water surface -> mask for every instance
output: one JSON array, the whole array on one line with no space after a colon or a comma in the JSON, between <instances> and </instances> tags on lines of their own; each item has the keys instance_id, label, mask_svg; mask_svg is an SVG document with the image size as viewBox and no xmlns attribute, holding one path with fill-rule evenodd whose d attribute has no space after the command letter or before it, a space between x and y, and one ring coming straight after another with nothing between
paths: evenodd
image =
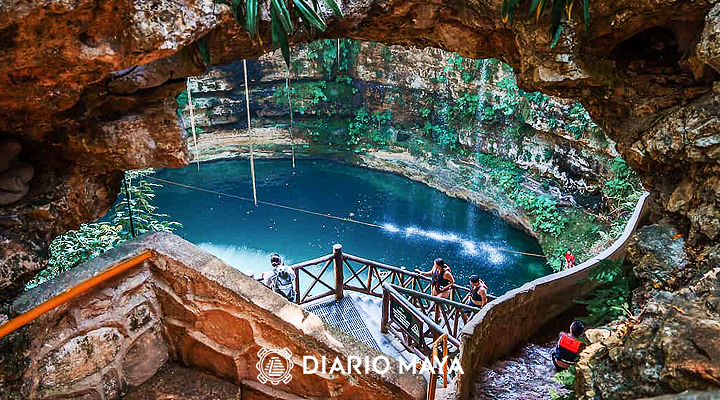
<instances>
[{"instance_id":1,"label":"water surface","mask_svg":"<svg viewBox=\"0 0 720 400\"><path fill-rule=\"evenodd\" d=\"M321 160L301 160L294 171L288 160L256 161L257 192L260 200L372 223L382 228L347 222L261 204L257 208L250 202L166 184L156 190L156 203L161 210L184 225L176 233L222 259L240 271L257 276L269 267L269 256L276 251L290 264L332 253L332 244L341 243L346 253L409 269L430 269L433 258L442 257L448 262L458 283L466 284L470 274L478 274L487 282L492 293L499 294L550 272L543 259L504 252L503 249L542 253L534 238L508 225L495 215L481 210L466 201L450 197L421 183L391 174ZM224 160L200 164L200 172L195 165L179 169L166 169L157 172L156 177L252 199L248 160Z\"/></svg>"}]
</instances>

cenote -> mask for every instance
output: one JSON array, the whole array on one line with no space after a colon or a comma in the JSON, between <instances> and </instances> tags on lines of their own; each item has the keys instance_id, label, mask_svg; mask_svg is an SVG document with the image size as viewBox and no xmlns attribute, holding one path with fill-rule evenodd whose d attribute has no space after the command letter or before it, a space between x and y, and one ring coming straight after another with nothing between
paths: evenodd
<instances>
[{"instance_id":1,"label":"cenote","mask_svg":"<svg viewBox=\"0 0 720 400\"><path fill-rule=\"evenodd\" d=\"M288 160L265 160L256 162L257 195L261 200L384 226L379 228L261 204L257 206L250 202L164 183L156 191L156 206L184 225L176 233L206 250L243 272L256 275L269 268L269 256L277 251L288 265L331 253L333 244L342 243L344 252L408 269L430 269L433 258L442 257L448 262L458 282L465 285L470 274L478 274L487 282L492 293L500 294L551 271L540 258L509 253L502 249L536 253L542 252L534 238L510 226L492 213L486 212L465 201L450 197L423 184L396 175L320 160L300 160L294 170ZM184 168L159 170L156 177L251 199L252 191L247 160L236 159L202 163L199 170L193 165Z\"/></svg>"}]
</instances>

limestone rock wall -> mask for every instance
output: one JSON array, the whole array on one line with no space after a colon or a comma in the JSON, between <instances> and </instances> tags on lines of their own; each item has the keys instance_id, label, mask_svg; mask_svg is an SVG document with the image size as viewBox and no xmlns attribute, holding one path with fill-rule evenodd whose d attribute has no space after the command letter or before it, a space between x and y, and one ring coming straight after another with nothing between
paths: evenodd
<instances>
[{"instance_id":1,"label":"limestone rock wall","mask_svg":"<svg viewBox=\"0 0 720 400\"><path fill-rule=\"evenodd\" d=\"M425 124L431 123L438 128L456 132L459 144L470 152L483 152L512 160L521 166L557 183L567 195L571 192L598 194L600 184L609 178L607 159L619 156L612 141L589 121L589 116L572 114L575 102L539 95L543 102L531 103L522 98L523 111L529 113L523 135L509 133L506 124L482 120L485 108L497 107L504 97L521 96L514 84L515 78L511 69L496 60L475 61L438 49L391 46L375 43L343 41L340 62L333 53L334 41L320 46L300 46L293 50L292 83L295 126L292 135L301 154L319 155L354 150L343 141L359 110L364 109L370 113L390 111L388 143L381 146L406 151L410 148L430 148L417 142L433 142L432 134L423 131ZM250 138L246 132L244 81L241 62L211 70L203 76L193 78L190 86L198 135L199 158L203 160L248 155ZM265 151L275 148L287 151L290 140L288 103L284 93L286 68L278 52L249 61L249 84L253 142ZM462 106L455 106L459 97L473 97L470 106L478 109L458 122L442 108L453 106L449 113L462 113ZM182 104L183 125L189 130L189 105ZM519 115L502 116L506 120L519 120ZM363 132L365 141L372 139L372 132ZM571 125L578 126L574 132L567 131ZM194 157L194 144L190 142L190 152ZM580 118L588 118L584 125Z\"/></svg>"},{"instance_id":2,"label":"limestone rock wall","mask_svg":"<svg viewBox=\"0 0 720 400\"><path fill-rule=\"evenodd\" d=\"M23 294L13 304L13 314L22 313L68 288L130 257L151 249L154 255L145 263L89 291L68 303L47 313L26 327L0 340L0 349L13 348L12 352L0 354L0 399L72 399L103 400L118 399L131 387L136 387L151 378L167 362L177 362L239 385L248 398L262 399L289 398L334 398L419 399L424 397L425 380L420 376L391 373L383 375L302 374L302 355L309 355L346 360L348 355L375 357L380 354L347 335L328 326L316 316L285 300L261 284L233 269L207 253L174 235L162 233L147 235L128 243ZM296 367L291 370L293 378L289 383L276 386L260 383L255 365L259 359L258 352L262 347L291 350ZM19 355L20 360L10 359L11 354Z\"/></svg>"},{"instance_id":3,"label":"limestone rock wall","mask_svg":"<svg viewBox=\"0 0 720 400\"><path fill-rule=\"evenodd\" d=\"M668 224L649 225L640 230L628 248L629 259L635 264L632 273L639 282L638 288L634 291L632 304L639 312L631 318L619 324L610 337L591 346L583 353L576 380L576 392L582 400L616 399L629 399L681 392L688 390L720 390L720 342L720 249L716 246L707 249L693 261L683 247L683 241Z\"/></svg>"}]
</instances>

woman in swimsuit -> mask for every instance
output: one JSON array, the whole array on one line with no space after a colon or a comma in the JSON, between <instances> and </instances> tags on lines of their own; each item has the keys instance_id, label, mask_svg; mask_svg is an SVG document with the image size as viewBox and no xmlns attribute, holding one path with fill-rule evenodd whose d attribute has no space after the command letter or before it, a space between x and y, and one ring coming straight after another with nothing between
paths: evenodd
<instances>
[{"instance_id":1,"label":"woman in swimsuit","mask_svg":"<svg viewBox=\"0 0 720 400\"><path fill-rule=\"evenodd\" d=\"M438 258L434 260L433 268L429 271L425 271L415 270L420 274L426 276L432 276L432 295L444 298L449 298L451 293L452 287L454 283L454 278L450 272L450 268L443 259Z\"/></svg>"}]
</instances>

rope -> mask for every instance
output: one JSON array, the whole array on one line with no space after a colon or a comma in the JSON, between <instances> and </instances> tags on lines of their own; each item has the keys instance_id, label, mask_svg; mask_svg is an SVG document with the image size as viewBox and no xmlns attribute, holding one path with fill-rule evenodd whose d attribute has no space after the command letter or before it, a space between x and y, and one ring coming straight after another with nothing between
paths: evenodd
<instances>
[{"instance_id":1,"label":"rope","mask_svg":"<svg viewBox=\"0 0 720 400\"><path fill-rule=\"evenodd\" d=\"M257 201L256 205L261 204L269 206L303 213L310 215L328 218L345 222L354 223L362 225L381 229L385 229L385 227L381 225L353 219L346 217L340 217L329 214L325 214L309 210L266 201ZM146 178L184 188L213 194L250 202L254 200L249 198L194 186L151 176L144 176ZM538 254L522 252L513 250L499 248L496 250L503 252L543 258L546 258L546 256Z\"/></svg>"},{"instance_id":2,"label":"rope","mask_svg":"<svg viewBox=\"0 0 720 400\"><path fill-rule=\"evenodd\" d=\"M323 217L342 221L349 222L382 229L381 225L360 221L345 217L340 217L329 214L325 214L295 207L264 201L259 201L256 203L274 207L305 213L311 215ZM184 184L151 176L146 176L146 178L152 179L161 182L185 188L209 193L236 199L251 202L254 200L246 197L229 194L217 191Z\"/></svg>"},{"instance_id":3,"label":"rope","mask_svg":"<svg viewBox=\"0 0 720 400\"><path fill-rule=\"evenodd\" d=\"M250 121L249 93L248 85L247 70L247 66L246 59L243 60L244 78L244 84L246 101L247 121L247 129L250 141L250 169L252 181L253 197L255 206L259 205L258 204L256 187L256 183L254 163L254 153L252 135Z\"/></svg>"},{"instance_id":4,"label":"rope","mask_svg":"<svg viewBox=\"0 0 720 400\"><path fill-rule=\"evenodd\" d=\"M195 158L197 165L197 169L200 170L198 147L197 141L196 128L194 118L194 107L191 95L190 85L191 79L189 76L186 81L186 89L187 93L190 116L191 129L193 137L195 152Z\"/></svg>"},{"instance_id":5,"label":"rope","mask_svg":"<svg viewBox=\"0 0 720 400\"><path fill-rule=\"evenodd\" d=\"M290 68L288 65L286 80L286 86L289 108L290 122L289 133L291 144L291 148L292 166L295 170L295 157L293 135L293 112L291 99L290 88Z\"/></svg>"}]
</instances>

